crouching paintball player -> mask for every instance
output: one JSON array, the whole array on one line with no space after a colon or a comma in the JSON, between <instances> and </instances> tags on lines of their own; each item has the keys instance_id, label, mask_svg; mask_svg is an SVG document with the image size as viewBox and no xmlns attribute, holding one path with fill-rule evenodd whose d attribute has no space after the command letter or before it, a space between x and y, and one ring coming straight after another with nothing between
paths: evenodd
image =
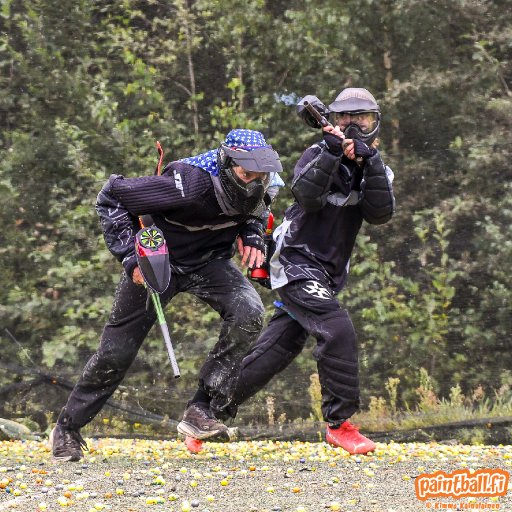
<instances>
[{"instance_id":1,"label":"crouching paintball player","mask_svg":"<svg viewBox=\"0 0 512 512\"><path fill-rule=\"evenodd\" d=\"M135 250L135 235L139 232L137 216L148 216L167 241L171 281L160 297L163 308L177 293L184 292L194 295L217 311L223 321L217 343L208 355L198 374L199 384L196 394L189 402L181 424L187 433L197 438L223 437L227 435L227 427L216 418L229 399L239 373L241 359L260 333L264 308L258 293L232 260L236 246L242 258L242 266L259 267L263 260L263 236L265 217L268 211L271 182L282 169L279 157L259 131L236 129L231 131L219 147L202 154L169 163L160 175L134 178L112 175L99 193L96 206L108 248L125 268L117 288L111 314L103 330L98 348L87 363L59 416L51 435L51 442L54 459L64 461L76 461L81 459L86 445L79 431L96 416L119 385L133 362L140 347L157 318L155 308L147 308L147 293Z\"/></svg>"}]
</instances>

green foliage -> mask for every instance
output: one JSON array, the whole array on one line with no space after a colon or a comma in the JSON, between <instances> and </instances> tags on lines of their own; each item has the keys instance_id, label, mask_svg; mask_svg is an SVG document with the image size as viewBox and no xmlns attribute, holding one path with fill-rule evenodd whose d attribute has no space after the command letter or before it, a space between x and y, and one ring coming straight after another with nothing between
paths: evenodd
<instances>
[{"instance_id":1,"label":"green foliage","mask_svg":"<svg viewBox=\"0 0 512 512\"><path fill-rule=\"evenodd\" d=\"M387 392L388 392L391 412L394 416L397 412L398 387L401 380L397 378L389 377L385 386Z\"/></svg>"},{"instance_id":2,"label":"green foliage","mask_svg":"<svg viewBox=\"0 0 512 512\"><path fill-rule=\"evenodd\" d=\"M512 109L510 45L512 31L501 0L448 2L347 0L341 9L335 0L297 2L173 0L169 2L4 0L0 1L0 213L4 226L0 239L0 262L3 278L0 293L0 339L3 361L36 366L75 377L94 349L109 311L121 268L106 251L94 209L96 195L111 172L131 176L152 174L156 161L155 141L160 140L166 152L166 162L215 147L229 129L240 126L261 130L282 156L285 180L289 185L298 156L319 134L299 123L292 104L304 94L316 94L328 105L343 86L366 86L374 92L384 113L380 150L396 175L397 212L386 226L365 226L356 243L348 286L339 297L350 312L360 339L363 402L376 417L431 407L444 415L448 407L465 415L474 390L482 389L481 408L506 410L510 401L510 335L512 331L510 262L512 258ZM176 418L196 383L197 369L215 342L220 323L217 314L187 295L179 295L166 309L184 378L173 383L158 329L152 330L126 382L127 396L155 410L166 410ZM315 368L311 342L289 368L269 384L266 392L276 397L274 417L306 418L313 402L303 393ZM293 199L289 188L283 190L273 208L278 222ZM253 417L268 421L263 393L251 402ZM29 357L3 333L6 327L21 341ZM260 289L269 316L274 293ZM1 371L0 388L13 380L9 371ZM431 382L418 382L418 368L423 368Z\"/></svg>"},{"instance_id":3,"label":"green foliage","mask_svg":"<svg viewBox=\"0 0 512 512\"><path fill-rule=\"evenodd\" d=\"M321 391L321 387L318 373L314 373L310 375L310 384L308 390L309 395L311 400L311 407L312 411L311 418L315 421L323 421L323 416L321 408L322 400Z\"/></svg>"},{"instance_id":4,"label":"green foliage","mask_svg":"<svg viewBox=\"0 0 512 512\"><path fill-rule=\"evenodd\" d=\"M441 425L479 419L491 419L497 417L508 417L512 408L512 397L509 386L502 387L496 394L496 400L492 401L486 399L485 393L480 385L465 396L461 388L458 384L452 387L449 392L449 399L438 397L435 391L435 386L432 378L424 368L420 368L416 375L418 385L416 392L418 396L418 402L412 409L395 411L390 398L390 404L381 396L371 396L367 410L357 414L357 420L367 428L376 431L392 431L414 429L437 425ZM462 429L457 434L461 441L473 442L466 436L475 436L475 441L480 434L478 430L467 431ZM398 383L398 379L390 378L386 387L390 396L394 394L393 390Z\"/></svg>"},{"instance_id":5,"label":"green foliage","mask_svg":"<svg viewBox=\"0 0 512 512\"><path fill-rule=\"evenodd\" d=\"M376 244L371 242L368 236L360 235L354 258L351 283L340 295L340 299L353 313L357 329L361 337L363 372L370 380L369 395L381 387L382 380L395 375L405 384L405 401L412 399L410 393L413 388L409 366L411 358L420 366L427 366L432 374L441 365L440 374L447 372L446 360L443 356L446 350L446 337L451 316L455 314L450 305L455 290L451 284L457 273L449 267L453 265L446 253L447 235L441 215L435 214L431 224L425 222L416 229L423 244L419 256L422 281L396 275L393 271L395 263L379 261ZM428 258L430 250L435 251L431 263ZM437 247L429 242L432 237L438 243Z\"/></svg>"}]
</instances>

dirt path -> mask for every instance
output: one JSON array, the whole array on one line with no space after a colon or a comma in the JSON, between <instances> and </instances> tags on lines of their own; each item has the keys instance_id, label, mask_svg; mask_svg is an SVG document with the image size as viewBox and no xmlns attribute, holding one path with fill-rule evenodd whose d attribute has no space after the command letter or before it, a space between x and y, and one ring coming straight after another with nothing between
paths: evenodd
<instances>
[{"instance_id":1,"label":"dirt path","mask_svg":"<svg viewBox=\"0 0 512 512\"><path fill-rule=\"evenodd\" d=\"M266 511L317 512L333 510L348 512L396 512L449 509L456 510L496 510L512 512L512 487L509 482L507 495L503 497L418 500L415 493L415 479L418 475L437 471L472 470L498 468L506 471L507 477L512 471L512 446L475 446L411 443L407 444L379 443L377 451L370 456L356 457L322 443L278 442L265 441L222 444L206 442L204 451L197 455L188 453L182 441L102 440L87 440L92 449L81 463L54 463L45 443L31 442L0 442L0 510L35 511L52 511L63 510L92 512L102 510L120 511L229 512L262 512Z\"/></svg>"}]
</instances>

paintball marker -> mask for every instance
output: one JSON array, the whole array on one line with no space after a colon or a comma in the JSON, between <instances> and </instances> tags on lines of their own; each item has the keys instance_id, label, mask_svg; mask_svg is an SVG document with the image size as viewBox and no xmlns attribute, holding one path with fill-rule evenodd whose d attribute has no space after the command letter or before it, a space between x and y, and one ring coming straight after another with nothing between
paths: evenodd
<instances>
[{"instance_id":1,"label":"paintball marker","mask_svg":"<svg viewBox=\"0 0 512 512\"><path fill-rule=\"evenodd\" d=\"M308 95L303 98L299 103L297 112L299 116L307 124L316 128L328 126L333 126L321 112L328 113L327 109L316 96ZM306 110L311 117L313 122L304 115L304 110ZM362 158L358 157L356 161L359 165L363 162ZM343 149L345 149L348 143L343 140L342 145Z\"/></svg>"},{"instance_id":2,"label":"paintball marker","mask_svg":"<svg viewBox=\"0 0 512 512\"><path fill-rule=\"evenodd\" d=\"M297 103L297 113L308 126L315 128L321 128L327 126L332 126L327 119L329 112L328 108L319 100L319 98L313 95L306 95Z\"/></svg>"},{"instance_id":3,"label":"paintball marker","mask_svg":"<svg viewBox=\"0 0 512 512\"><path fill-rule=\"evenodd\" d=\"M332 124L307 100L303 100L302 104L304 107L319 124L322 127L328 126L332 126Z\"/></svg>"},{"instance_id":4,"label":"paintball marker","mask_svg":"<svg viewBox=\"0 0 512 512\"><path fill-rule=\"evenodd\" d=\"M257 282L263 286L271 289L270 276L270 260L273 254L274 241L272 236L274 217L270 211L268 218L266 231L263 237L264 243L264 260L261 267L247 270L247 275L250 280Z\"/></svg>"},{"instance_id":5,"label":"paintball marker","mask_svg":"<svg viewBox=\"0 0 512 512\"><path fill-rule=\"evenodd\" d=\"M141 228L135 236L135 250L138 267L144 279L144 283L153 303L164 339L175 379L180 377L180 371L176 359L160 299L160 295L168 288L171 277L168 248L162 231L154 225L153 218L149 215L138 217ZM160 175L164 152L159 142L156 144L159 155L159 160L154 174Z\"/></svg>"}]
</instances>

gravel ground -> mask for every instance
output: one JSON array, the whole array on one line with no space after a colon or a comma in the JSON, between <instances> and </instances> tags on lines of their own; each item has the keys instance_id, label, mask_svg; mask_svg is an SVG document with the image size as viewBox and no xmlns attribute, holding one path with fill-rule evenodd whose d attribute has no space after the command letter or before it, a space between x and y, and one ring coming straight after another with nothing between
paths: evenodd
<instances>
[{"instance_id":1,"label":"gravel ground","mask_svg":"<svg viewBox=\"0 0 512 512\"><path fill-rule=\"evenodd\" d=\"M65 509L72 511L137 511L262 512L266 511L315 512L334 510L345 512L397 512L447 509L449 504L451 510L496 510L512 512L512 486L509 482L507 495L499 498L466 497L456 501L450 498L419 501L415 494L414 482L417 475L441 470L447 473L457 470L499 468L511 473L512 459L512 446L471 446L455 444L379 443L376 452L368 456L350 456L340 449L333 448L324 443L276 442L267 441L228 443L206 443L201 454L190 454L180 440L158 441L100 439L87 441L91 450L80 463L53 463L46 442L0 442L0 510L39 511L55 511Z\"/></svg>"}]
</instances>

